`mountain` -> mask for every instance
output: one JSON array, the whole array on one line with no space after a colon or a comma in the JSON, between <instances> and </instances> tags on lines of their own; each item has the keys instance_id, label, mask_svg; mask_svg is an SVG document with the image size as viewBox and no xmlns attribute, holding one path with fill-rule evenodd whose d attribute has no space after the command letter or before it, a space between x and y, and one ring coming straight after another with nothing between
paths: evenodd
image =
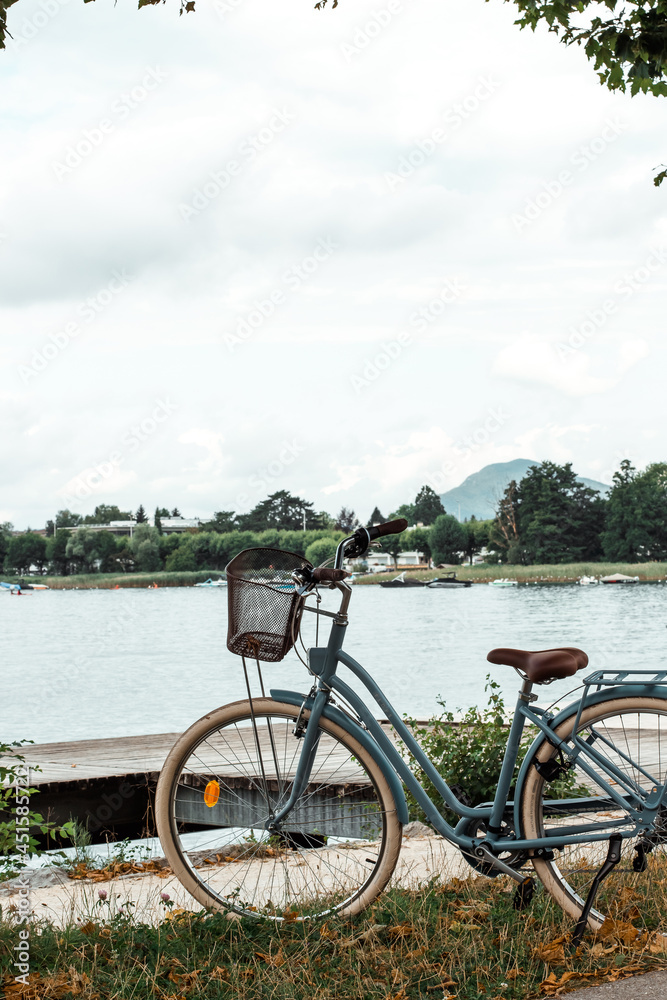
<instances>
[{"instance_id":1,"label":"mountain","mask_svg":"<svg viewBox=\"0 0 667 1000\"><path fill-rule=\"evenodd\" d=\"M541 464L535 460L517 459L510 462L490 464L466 478L461 485L442 494L441 499L447 513L452 514L462 521L474 515L478 519L486 519L494 517L498 502L506 488L512 479L519 481L524 477L531 466ZM611 487L602 483L582 477L577 478L585 485L600 492L605 497Z\"/></svg>"}]
</instances>

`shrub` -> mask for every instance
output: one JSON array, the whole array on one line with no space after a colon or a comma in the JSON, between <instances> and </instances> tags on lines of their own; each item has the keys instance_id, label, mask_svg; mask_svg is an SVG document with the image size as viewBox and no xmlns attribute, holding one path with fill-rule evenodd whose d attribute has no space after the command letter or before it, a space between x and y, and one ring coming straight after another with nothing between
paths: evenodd
<instances>
[{"instance_id":1,"label":"shrub","mask_svg":"<svg viewBox=\"0 0 667 1000\"><path fill-rule=\"evenodd\" d=\"M457 723L451 711L446 710L422 727L413 718L406 721L417 741L456 796L467 805L473 806L493 800L499 778L509 732L505 718L505 707L499 684L487 674L485 690L490 692L486 709L471 707ZM432 783L412 756L408 753L411 769L437 807L450 824L456 822L459 817L447 808ZM550 784L549 797L556 798L590 794L587 790L577 785L573 772ZM520 746L514 778L515 782L521 764L534 738L534 732L524 730ZM406 787L406 795L411 819L429 822L419 804ZM508 797L513 798L515 789L513 781ZM445 710L445 702L439 699L438 703Z\"/></svg>"},{"instance_id":2,"label":"shrub","mask_svg":"<svg viewBox=\"0 0 667 1000\"><path fill-rule=\"evenodd\" d=\"M305 552L305 558L315 566L317 566L325 562L335 556L338 542L331 538L322 538L311 543L307 548Z\"/></svg>"},{"instance_id":3,"label":"shrub","mask_svg":"<svg viewBox=\"0 0 667 1000\"><path fill-rule=\"evenodd\" d=\"M12 756L12 764L0 764L0 878L10 875L24 867L29 856L43 854L34 835L37 831L47 837L72 837L75 828L71 822L58 826L44 819L41 814L29 809L30 798L39 791L27 784L28 769L24 767L25 757L15 752L22 742L15 742L11 744L0 743L0 757ZM40 770L32 764L30 770Z\"/></svg>"}]
</instances>

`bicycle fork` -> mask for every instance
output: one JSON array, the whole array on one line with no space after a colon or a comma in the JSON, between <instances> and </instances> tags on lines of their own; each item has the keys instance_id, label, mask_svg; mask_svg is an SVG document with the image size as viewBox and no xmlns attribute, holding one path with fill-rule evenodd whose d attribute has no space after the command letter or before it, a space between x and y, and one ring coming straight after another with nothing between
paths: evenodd
<instances>
[{"instance_id":1,"label":"bicycle fork","mask_svg":"<svg viewBox=\"0 0 667 1000\"><path fill-rule=\"evenodd\" d=\"M272 832L277 832L280 824L289 814L307 786L310 778L313 765L318 748L321 734L319 723L324 708L328 700L328 693L321 690L316 693L310 712L310 716L304 730L300 727L303 733L301 737L303 742L300 756L290 794L286 803L275 813L266 828ZM303 706L298 719L302 719ZM295 729L295 735L299 739L299 734Z\"/></svg>"}]
</instances>

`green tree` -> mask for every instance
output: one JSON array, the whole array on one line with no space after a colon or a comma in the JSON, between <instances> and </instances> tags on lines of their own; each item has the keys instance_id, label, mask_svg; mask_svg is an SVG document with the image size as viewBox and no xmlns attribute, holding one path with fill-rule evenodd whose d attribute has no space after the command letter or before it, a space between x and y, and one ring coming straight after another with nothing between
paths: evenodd
<instances>
[{"instance_id":1,"label":"green tree","mask_svg":"<svg viewBox=\"0 0 667 1000\"><path fill-rule=\"evenodd\" d=\"M113 571L120 571L125 573L134 571L135 567L135 558L129 543L129 538L123 538L119 543L115 553L111 559Z\"/></svg>"},{"instance_id":2,"label":"green tree","mask_svg":"<svg viewBox=\"0 0 667 1000\"><path fill-rule=\"evenodd\" d=\"M233 531L236 525L236 516L234 511L227 510L215 512L212 520L203 525L203 531L212 531L222 533Z\"/></svg>"},{"instance_id":3,"label":"green tree","mask_svg":"<svg viewBox=\"0 0 667 1000\"><path fill-rule=\"evenodd\" d=\"M55 529L68 528L75 528L83 523L83 519L80 514L72 512L68 509L58 510L55 519Z\"/></svg>"},{"instance_id":4,"label":"green tree","mask_svg":"<svg viewBox=\"0 0 667 1000\"><path fill-rule=\"evenodd\" d=\"M169 571L192 571L197 569L197 561L192 542L194 536L188 536L182 539L177 549L168 556L165 565L165 569Z\"/></svg>"},{"instance_id":5,"label":"green tree","mask_svg":"<svg viewBox=\"0 0 667 1000\"><path fill-rule=\"evenodd\" d=\"M117 564L116 559L118 551L118 543L116 537L109 531L97 532L96 552L99 563L99 571L104 573L113 572L117 569Z\"/></svg>"},{"instance_id":6,"label":"green tree","mask_svg":"<svg viewBox=\"0 0 667 1000\"><path fill-rule=\"evenodd\" d=\"M605 557L610 560L628 562L643 561L648 559L663 560L667 554L667 466L664 462L651 465L642 473L638 473L628 460L624 460L613 478L613 485L606 504L605 526L602 535L602 544Z\"/></svg>"},{"instance_id":7,"label":"green tree","mask_svg":"<svg viewBox=\"0 0 667 1000\"><path fill-rule=\"evenodd\" d=\"M597 491L583 485L578 479L569 462L562 466L546 460L538 466L532 466L517 488L519 538L526 551L529 561L535 563L558 563L597 559L601 554L600 534L603 526L605 502Z\"/></svg>"},{"instance_id":8,"label":"green tree","mask_svg":"<svg viewBox=\"0 0 667 1000\"><path fill-rule=\"evenodd\" d=\"M278 491L259 503L247 514L238 516L239 527L244 531L253 531L257 532L272 528L292 530L298 530L304 526L304 516L306 529L320 527L320 520L313 510L313 504L290 494L287 490Z\"/></svg>"},{"instance_id":9,"label":"green tree","mask_svg":"<svg viewBox=\"0 0 667 1000\"><path fill-rule=\"evenodd\" d=\"M375 525L383 523L387 520L384 516L380 511L377 505L373 510L368 522L367 521L366 527L371 527Z\"/></svg>"},{"instance_id":10,"label":"green tree","mask_svg":"<svg viewBox=\"0 0 667 1000\"><path fill-rule=\"evenodd\" d=\"M335 556L337 546L337 542L332 538L322 538L311 543L307 548L305 552L305 558L315 566L318 566Z\"/></svg>"},{"instance_id":11,"label":"green tree","mask_svg":"<svg viewBox=\"0 0 667 1000\"><path fill-rule=\"evenodd\" d=\"M525 560L525 553L520 541L518 523L519 514L518 483L513 479L506 488L502 497L499 502L495 520L492 522L489 533L489 544L500 556L503 562L511 564L522 564Z\"/></svg>"},{"instance_id":12,"label":"green tree","mask_svg":"<svg viewBox=\"0 0 667 1000\"><path fill-rule=\"evenodd\" d=\"M401 504L391 516L397 518L405 518L410 526L416 524L415 509L415 504Z\"/></svg>"},{"instance_id":13,"label":"green tree","mask_svg":"<svg viewBox=\"0 0 667 1000\"><path fill-rule=\"evenodd\" d=\"M4 566L10 543L12 538L13 526L10 522L2 522L0 525L0 569Z\"/></svg>"},{"instance_id":14,"label":"green tree","mask_svg":"<svg viewBox=\"0 0 667 1000\"><path fill-rule=\"evenodd\" d=\"M632 0L628 6L614 0L603 0L603 4L587 0L513 0L522 15L516 23L534 31L539 24L545 24L563 43L583 45L587 57L594 62L601 83L610 89L624 91L629 87L632 94L647 92L663 96L667 95L667 84L663 81L667 73L667 0ZM603 5L612 16L599 17ZM580 19L586 23L582 26L575 23Z\"/></svg>"},{"instance_id":15,"label":"green tree","mask_svg":"<svg viewBox=\"0 0 667 1000\"><path fill-rule=\"evenodd\" d=\"M440 498L430 486L424 484L419 491L414 502L414 523L421 523L426 526L430 526L434 524L437 517L446 513L445 509Z\"/></svg>"},{"instance_id":16,"label":"green tree","mask_svg":"<svg viewBox=\"0 0 667 1000\"><path fill-rule=\"evenodd\" d=\"M50 572L59 575L65 576L69 574L70 568L70 561L66 554L67 544L72 532L68 529L59 529L55 536L49 537L47 541L47 559L49 563Z\"/></svg>"},{"instance_id":17,"label":"green tree","mask_svg":"<svg viewBox=\"0 0 667 1000\"><path fill-rule=\"evenodd\" d=\"M174 507L171 512L171 516L174 517L182 517L180 510L176 507Z\"/></svg>"},{"instance_id":18,"label":"green tree","mask_svg":"<svg viewBox=\"0 0 667 1000\"><path fill-rule=\"evenodd\" d=\"M467 532L454 516L445 514L437 517L435 522L430 531L430 540L433 560L436 565L444 563L457 564L461 562L461 555L465 550L467 539Z\"/></svg>"},{"instance_id":19,"label":"green tree","mask_svg":"<svg viewBox=\"0 0 667 1000\"><path fill-rule=\"evenodd\" d=\"M134 558L136 569L141 572L153 572L162 569L162 561L160 555L160 536L158 530L144 522L139 522L137 527L134 531L129 546Z\"/></svg>"},{"instance_id":20,"label":"green tree","mask_svg":"<svg viewBox=\"0 0 667 1000\"><path fill-rule=\"evenodd\" d=\"M143 524L147 523L147 517L143 505L140 505L136 512L135 519L137 524Z\"/></svg>"},{"instance_id":21,"label":"green tree","mask_svg":"<svg viewBox=\"0 0 667 1000\"><path fill-rule=\"evenodd\" d=\"M7 554L5 560L6 569L20 573L28 573L33 565L40 574L43 570L46 560L46 538L28 530L20 535L12 537L7 548Z\"/></svg>"},{"instance_id":22,"label":"green tree","mask_svg":"<svg viewBox=\"0 0 667 1000\"><path fill-rule=\"evenodd\" d=\"M473 561L473 557L489 544L490 527L494 523L490 520L486 520L478 521L473 514L469 521L464 522L463 526L466 532L467 538L465 549L465 554L468 558L471 565Z\"/></svg>"},{"instance_id":23,"label":"green tree","mask_svg":"<svg viewBox=\"0 0 667 1000\"><path fill-rule=\"evenodd\" d=\"M88 524L108 524L112 521L126 521L134 519L132 513L127 511L122 511L115 505L110 505L102 504L95 507L93 514L87 516L83 519L83 523Z\"/></svg>"},{"instance_id":24,"label":"green tree","mask_svg":"<svg viewBox=\"0 0 667 1000\"><path fill-rule=\"evenodd\" d=\"M400 551L415 551L423 553L424 559L428 564L432 556L431 547L431 529L424 527L416 527L403 533L399 536L400 542Z\"/></svg>"},{"instance_id":25,"label":"green tree","mask_svg":"<svg viewBox=\"0 0 667 1000\"><path fill-rule=\"evenodd\" d=\"M88 528L80 528L72 533L68 539L65 551L66 558L72 566L73 572L78 573L91 573L97 570L101 558L100 551L100 536L107 533L93 531Z\"/></svg>"},{"instance_id":26,"label":"green tree","mask_svg":"<svg viewBox=\"0 0 667 1000\"><path fill-rule=\"evenodd\" d=\"M360 523L354 511L343 506L339 512L335 519L335 529L342 531L346 536L352 533L359 527Z\"/></svg>"},{"instance_id":27,"label":"green tree","mask_svg":"<svg viewBox=\"0 0 667 1000\"><path fill-rule=\"evenodd\" d=\"M156 507L154 515L154 526L160 536L163 534L161 519L161 508Z\"/></svg>"}]
</instances>

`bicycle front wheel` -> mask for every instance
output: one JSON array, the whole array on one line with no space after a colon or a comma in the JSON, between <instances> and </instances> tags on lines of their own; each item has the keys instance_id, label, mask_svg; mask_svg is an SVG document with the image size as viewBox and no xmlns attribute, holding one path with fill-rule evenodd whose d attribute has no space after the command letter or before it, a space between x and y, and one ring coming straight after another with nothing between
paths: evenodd
<instances>
[{"instance_id":1,"label":"bicycle front wheel","mask_svg":"<svg viewBox=\"0 0 667 1000\"><path fill-rule=\"evenodd\" d=\"M322 717L308 783L289 814L276 825L273 818L289 799L305 740L294 733L298 710L293 706L262 698L229 704L200 719L178 740L168 756L159 779L156 802L158 832L167 859L182 884L203 906L276 921L322 917L335 912L348 917L362 911L384 889L395 867L401 845L401 828L390 787L374 759L357 741L337 725Z\"/></svg>"},{"instance_id":2,"label":"bicycle front wheel","mask_svg":"<svg viewBox=\"0 0 667 1000\"><path fill-rule=\"evenodd\" d=\"M629 941L633 931L667 933L667 808L661 807L653 827L644 833L634 834L635 823L627 811L612 801L604 802L604 792L576 763L570 772L579 788L567 802L550 797L550 786L532 765L524 783L521 805L523 835L529 838L539 838L549 834L574 833L574 827L597 823L597 830L609 836L614 832L624 833L621 861L601 885L587 923L593 931L599 930L606 918L622 924ZM648 794L654 786L663 784L667 777L667 700L633 697L613 699L583 711L576 734L587 742L634 787ZM608 840L584 844L573 844L556 851L556 857L552 862L533 858L533 866L546 889L563 910L575 920L579 918L593 878L606 858ZM536 753L536 762L558 760L557 750L545 741ZM575 719L573 715L555 731L562 740L571 737ZM583 795L602 798L599 806L590 803L578 812L574 799ZM640 853L634 849L644 840L651 849L645 856L645 871L638 871ZM618 785L597 763L594 770L618 791Z\"/></svg>"}]
</instances>

